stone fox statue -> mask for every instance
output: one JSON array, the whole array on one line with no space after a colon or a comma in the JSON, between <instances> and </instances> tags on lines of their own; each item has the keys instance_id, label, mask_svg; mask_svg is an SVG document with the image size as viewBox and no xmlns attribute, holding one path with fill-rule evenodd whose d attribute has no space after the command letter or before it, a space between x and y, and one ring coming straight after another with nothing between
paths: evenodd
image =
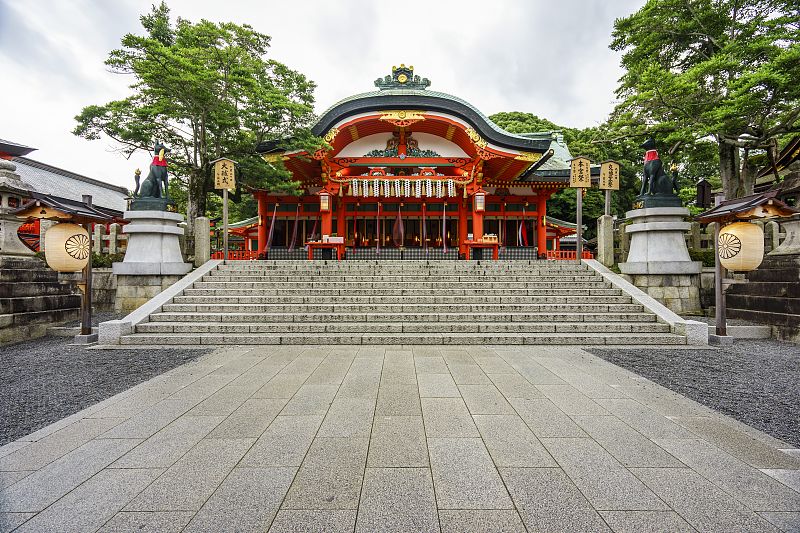
<instances>
[{"instance_id":1,"label":"stone fox statue","mask_svg":"<svg viewBox=\"0 0 800 533\"><path fill-rule=\"evenodd\" d=\"M647 150L645 155L644 164L644 174L640 196L646 195L663 194L671 195L673 190L677 193L679 189L676 177L671 177L666 174L656 149L654 139L648 138L640 147Z\"/></svg>"},{"instance_id":2,"label":"stone fox statue","mask_svg":"<svg viewBox=\"0 0 800 533\"><path fill-rule=\"evenodd\" d=\"M154 149L154 158L150 166L149 174L141 185L140 190L140 172L137 168L135 175L136 188L134 192L134 197L143 198L162 198L162 192L164 198L169 198L168 185L168 178L166 153L171 151L160 142L156 142Z\"/></svg>"}]
</instances>

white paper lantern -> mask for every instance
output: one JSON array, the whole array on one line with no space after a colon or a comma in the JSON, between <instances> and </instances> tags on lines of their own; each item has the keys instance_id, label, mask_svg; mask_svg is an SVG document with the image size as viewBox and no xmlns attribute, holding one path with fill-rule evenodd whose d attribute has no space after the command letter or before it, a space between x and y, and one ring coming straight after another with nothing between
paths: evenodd
<instances>
[{"instance_id":1,"label":"white paper lantern","mask_svg":"<svg viewBox=\"0 0 800 533\"><path fill-rule=\"evenodd\" d=\"M754 270L761 264L764 254L764 232L760 226L747 222L737 222L725 226L720 230L719 239L719 252L720 262L726 269L738 272L745 272Z\"/></svg>"},{"instance_id":2,"label":"white paper lantern","mask_svg":"<svg viewBox=\"0 0 800 533\"><path fill-rule=\"evenodd\" d=\"M82 227L76 224L68 223L59 223L48 229L45 234L45 255L47 264L54 270L60 272L77 272L83 270L87 264L91 253L91 242L88 232Z\"/></svg>"}]
</instances>

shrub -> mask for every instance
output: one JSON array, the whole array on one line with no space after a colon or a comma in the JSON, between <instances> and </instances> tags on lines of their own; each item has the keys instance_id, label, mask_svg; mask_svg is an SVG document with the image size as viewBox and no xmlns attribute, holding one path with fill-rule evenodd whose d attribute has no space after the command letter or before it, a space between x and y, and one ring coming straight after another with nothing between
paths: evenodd
<instances>
[{"instance_id":1,"label":"shrub","mask_svg":"<svg viewBox=\"0 0 800 533\"><path fill-rule=\"evenodd\" d=\"M689 253L690 257L693 261L701 261L704 267L715 267L715 253L713 248L711 249L689 249Z\"/></svg>"}]
</instances>

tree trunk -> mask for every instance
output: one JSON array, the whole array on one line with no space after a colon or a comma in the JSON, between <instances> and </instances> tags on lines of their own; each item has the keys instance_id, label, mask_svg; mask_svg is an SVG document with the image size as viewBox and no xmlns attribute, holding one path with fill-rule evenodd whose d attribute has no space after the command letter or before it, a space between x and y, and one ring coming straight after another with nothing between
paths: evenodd
<instances>
[{"instance_id":1,"label":"tree trunk","mask_svg":"<svg viewBox=\"0 0 800 533\"><path fill-rule=\"evenodd\" d=\"M733 199L745 196L745 190L740 178L739 151L737 146L726 143L723 138L719 138L719 146L720 174L723 192L725 199Z\"/></svg>"},{"instance_id":2,"label":"tree trunk","mask_svg":"<svg viewBox=\"0 0 800 533\"><path fill-rule=\"evenodd\" d=\"M194 219L198 217L205 216L207 205L205 176L202 170L194 170L190 175L188 182L187 193L187 234L193 234Z\"/></svg>"}]
</instances>

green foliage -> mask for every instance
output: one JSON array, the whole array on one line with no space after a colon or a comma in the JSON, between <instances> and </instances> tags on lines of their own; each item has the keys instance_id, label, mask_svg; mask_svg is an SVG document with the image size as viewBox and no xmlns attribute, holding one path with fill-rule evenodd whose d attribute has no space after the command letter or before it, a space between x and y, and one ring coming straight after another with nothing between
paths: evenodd
<instances>
[{"instance_id":1,"label":"green foliage","mask_svg":"<svg viewBox=\"0 0 800 533\"><path fill-rule=\"evenodd\" d=\"M223 156L239 162L238 181L250 186L280 190L295 190L297 185L282 164L268 164L254 152L254 147L261 141L281 140L284 148L313 150L322 143L309 132L313 119L313 92L315 85L303 75L266 56L271 38L248 26L202 20L196 23L183 19L171 22L167 5L162 3L140 19L146 35L127 34L121 39L122 48L111 51L106 63L113 72L130 76L132 94L124 99L86 107L76 118L78 124L73 133L90 140L107 136L117 142L120 152L129 157L135 150L150 150L157 139L170 148L170 170L174 177L170 190L179 203L187 208L189 219L206 213L207 194L213 190L212 161Z\"/></svg>"},{"instance_id":2,"label":"green foliage","mask_svg":"<svg viewBox=\"0 0 800 533\"><path fill-rule=\"evenodd\" d=\"M710 176L710 162L716 161L726 197L731 198L751 193L756 162L749 158L775 148L779 139L789 133L800 131L800 14L795 0L649 0L638 12L616 21L611 48L623 52L622 65L626 70L616 94L622 100L612 115L606 138L655 134L666 147L682 143L679 162L689 165L689 174L696 178ZM716 156L710 153L712 147L716 149Z\"/></svg>"},{"instance_id":3,"label":"green foliage","mask_svg":"<svg viewBox=\"0 0 800 533\"><path fill-rule=\"evenodd\" d=\"M520 134L547 131L557 131L563 134L565 142L574 156L582 155L590 158L594 164L609 160L614 160L620 163L620 190L612 192L612 213L621 216L631 208L641 183L638 174L642 168L641 156L642 150L636 146L637 142L626 138L613 142L600 143L596 141L601 135L601 130L594 127L579 129L561 127L548 120L528 113L516 112L506 112L492 115L490 119L509 132ZM596 235L595 219L604 214L605 192L595 189L589 189L583 200L583 219L587 225L586 238L591 239ZM548 202L548 214L559 219L574 222L576 217L576 194L574 189L566 189L555 194Z\"/></svg>"},{"instance_id":4,"label":"green foliage","mask_svg":"<svg viewBox=\"0 0 800 533\"><path fill-rule=\"evenodd\" d=\"M125 253L107 254L99 254L92 252L92 268L111 268L113 263L118 262L122 262L124 259Z\"/></svg>"},{"instance_id":5,"label":"green foliage","mask_svg":"<svg viewBox=\"0 0 800 533\"><path fill-rule=\"evenodd\" d=\"M687 251L689 251L690 259L693 261L702 261L704 267L715 267L715 252L713 248L709 249L695 249L691 248Z\"/></svg>"}]
</instances>

